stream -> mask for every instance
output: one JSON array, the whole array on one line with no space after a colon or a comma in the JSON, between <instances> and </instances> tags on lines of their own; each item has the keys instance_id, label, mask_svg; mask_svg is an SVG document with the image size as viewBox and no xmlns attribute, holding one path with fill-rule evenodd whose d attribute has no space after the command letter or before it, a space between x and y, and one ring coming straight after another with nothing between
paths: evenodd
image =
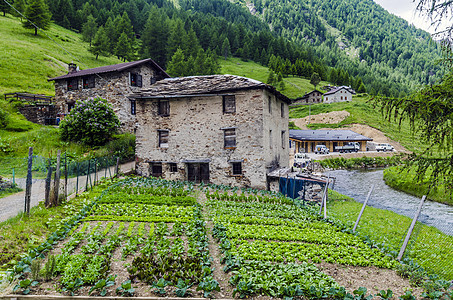
<instances>
[{"instance_id":1,"label":"stream","mask_svg":"<svg viewBox=\"0 0 453 300\"><path fill-rule=\"evenodd\" d=\"M375 186L367 205L377 208L389 210L408 217L413 218L419 205L421 198L393 189L385 184L383 177L383 169L367 171L361 170L335 170L326 172L323 174L332 176L336 178L334 189L340 193L353 198L357 201L363 203L373 183ZM434 226L446 234L453 236L453 207L443 204L431 201L425 201L420 215L418 221L430 226Z\"/></svg>"}]
</instances>

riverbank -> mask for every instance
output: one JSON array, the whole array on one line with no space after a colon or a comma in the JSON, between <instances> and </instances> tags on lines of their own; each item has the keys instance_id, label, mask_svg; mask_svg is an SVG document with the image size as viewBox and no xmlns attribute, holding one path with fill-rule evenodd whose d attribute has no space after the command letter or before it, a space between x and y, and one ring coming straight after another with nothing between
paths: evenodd
<instances>
[{"instance_id":1,"label":"riverbank","mask_svg":"<svg viewBox=\"0 0 453 300\"><path fill-rule=\"evenodd\" d=\"M408 249L406 252L409 257L429 272L437 274L448 280L453 280L453 252L450 251L453 247L453 236L450 236L433 227L417 222L415 230L410 241ZM399 251L403 240L412 220L411 218L396 213L388 210L371 207L367 207L362 217L357 230L359 234L367 236L372 240L380 244L383 243L395 254ZM334 191L330 193L327 214L347 224L352 228L362 207L362 204L345 195L342 195Z\"/></svg>"},{"instance_id":2,"label":"riverbank","mask_svg":"<svg viewBox=\"0 0 453 300\"><path fill-rule=\"evenodd\" d=\"M416 179L416 174L414 170L403 170L403 168L399 166L394 166L385 170L383 174L383 178L386 184L391 187L398 190L405 192L412 195L420 197L424 195L428 195L428 200L434 201L448 205L453 206L453 193L443 185L441 184L434 190L428 193L428 183Z\"/></svg>"}]
</instances>

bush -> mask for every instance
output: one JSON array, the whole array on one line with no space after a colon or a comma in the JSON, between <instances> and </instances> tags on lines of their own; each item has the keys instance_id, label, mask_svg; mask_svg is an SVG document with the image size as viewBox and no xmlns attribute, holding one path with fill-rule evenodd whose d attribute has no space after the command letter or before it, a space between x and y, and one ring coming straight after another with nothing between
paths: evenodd
<instances>
[{"instance_id":1,"label":"bush","mask_svg":"<svg viewBox=\"0 0 453 300\"><path fill-rule=\"evenodd\" d=\"M120 126L120 121L106 100L99 97L85 100L86 101L77 101L76 105L60 124L60 132L62 140L69 141L79 142L89 146L100 146L105 145L118 130Z\"/></svg>"},{"instance_id":2,"label":"bush","mask_svg":"<svg viewBox=\"0 0 453 300\"><path fill-rule=\"evenodd\" d=\"M0 128L5 128L7 126L8 122L8 115L5 111L0 108Z\"/></svg>"}]
</instances>

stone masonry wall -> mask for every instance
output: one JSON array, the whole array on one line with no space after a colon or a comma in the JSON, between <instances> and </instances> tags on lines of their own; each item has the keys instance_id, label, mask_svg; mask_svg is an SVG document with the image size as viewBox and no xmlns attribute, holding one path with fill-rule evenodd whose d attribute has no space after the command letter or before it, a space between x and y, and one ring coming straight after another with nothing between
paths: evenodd
<instances>
[{"instance_id":1,"label":"stone masonry wall","mask_svg":"<svg viewBox=\"0 0 453 300\"><path fill-rule=\"evenodd\" d=\"M27 105L19 108L19 112L29 121L34 123L44 125L48 125L45 120L51 120L49 119L55 120L56 118L56 107L52 105L44 105L46 106L38 105Z\"/></svg>"},{"instance_id":2,"label":"stone masonry wall","mask_svg":"<svg viewBox=\"0 0 453 300\"><path fill-rule=\"evenodd\" d=\"M110 102L122 125L122 130L126 132L134 132L136 125L136 116L131 114L131 103L127 96L133 92L137 92L143 88L149 88L151 85L151 77L156 77L156 73L152 67L148 65L143 65L121 72L114 72L95 75L95 88L82 88L82 78L79 76L78 90L68 91L67 86L67 79L55 81L55 99L59 113L68 114L68 103L74 103L78 100L83 100L97 96L106 99ZM129 85L129 72L137 73L142 75L142 88Z\"/></svg>"},{"instance_id":3,"label":"stone masonry wall","mask_svg":"<svg viewBox=\"0 0 453 300\"><path fill-rule=\"evenodd\" d=\"M236 92L236 113L230 114L223 114L222 95L216 95L205 97L182 98L170 100L170 116L164 117L157 114L158 105L157 100L145 100L137 102L137 119L138 123L136 144L137 166L137 173L146 176L150 175L149 162L163 162L163 176L167 179L186 180L186 165L183 160L209 160L210 182L217 184L224 184L234 186L244 186L265 189L267 169L277 158L279 164L284 164L289 156L281 146L275 146L271 149L266 149L269 144L267 125L278 124L276 131L282 129L286 119L286 132L288 127L287 108L286 104L286 117L281 118L277 121L272 121L273 116L266 111L268 103L268 93L260 89ZM224 149L224 128L236 127L236 149ZM158 129L169 130L168 148L159 148L158 141ZM242 176L231 176L232 168L231 161L242 161ZM169 172L169 166L166 162L177 163L178 172L173 173ZM280 112L275 109L279 105L274 97L275 113Z\"/></svg>"}]
</instances>

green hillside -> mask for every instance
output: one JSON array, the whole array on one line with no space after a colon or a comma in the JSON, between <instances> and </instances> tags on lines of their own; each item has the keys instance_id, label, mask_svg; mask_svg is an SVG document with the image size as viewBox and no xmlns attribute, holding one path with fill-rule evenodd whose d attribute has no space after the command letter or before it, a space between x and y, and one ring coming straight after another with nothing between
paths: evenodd
<instances>
[{"instance_id":1,"label":"green hillside","mask_svg":"<svg viewBox=\"0 0 453 300\"><path fill-rule=\"evenodd\" d=\"M44 33L40 31L37 37L33 35L34 31L23 28L19 19L8 15L6 17L0 16L0 60L1 71L0 74L0 94L15 92L27 92L45 94L50 95L54 94L53 82L48 82L47 79L53 77L64 74L67 69L67 63L74 62L84 69L121 62L113 56L108 58L100 57L97 61L94 56L88 52L87 43L81 41L80 35L57 25L52 25L49 30ZM67 49L70 53L68 53L61 48Z\"/></svg>"}]
</instances>

